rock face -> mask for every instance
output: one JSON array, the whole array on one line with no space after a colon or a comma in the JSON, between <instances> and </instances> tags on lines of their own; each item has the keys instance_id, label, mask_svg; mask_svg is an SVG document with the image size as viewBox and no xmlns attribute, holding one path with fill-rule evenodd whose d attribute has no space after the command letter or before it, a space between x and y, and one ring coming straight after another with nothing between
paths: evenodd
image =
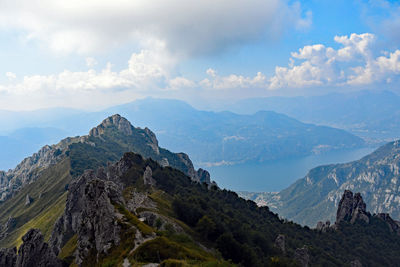
<instances>
[{"instance_id":1,"label":"rock face","mask_svg":"<svg viewBox=\"0 0 400 267\"><path fill-rule=\"evenodd\" d=\"M32 199L29 195L29 194L26 195L25 206L28 206L32 203Z\"/></svg>"},{"instance_id":2,"label":"rock face","mask_svg":"<svg viewBox=\"0 0 400 267\"><path fill-rule=\"evenodd\" d=\"M361 220L369 224L369 218L371 215L366 210L366 205L362 198L360 193L355 193L354 197L352 192L346 189L339 203L336 219L336 223L341 223L339 222L345 221L353 223L357 220Z\"/></svg>"},{"instance_id":3,"label":"rock face","mask_svg":"<svg viewBox=\"0 0 400 267\"><path fill-rule=\"evenodd\" d=\"M0 249L0 267L10 267L15 266L17 257L17 250L14 246L14 248L4 248Z\"/></svg>"},{"instance_id":4,"label":"rock face","mask_svg":"<svg viewBox=\"0 0 400 267\"><path fill-rule=\"evenodd\" d=\"M63 266L62 262L58 259L54 253L50 248L47 243L45 243L42 235L38 229L32 229L22 237L23 243L18 250L18 254L16 262L17 267L21 266L22 267L24 266L53 267Z\"/></svg>"},{"instance_id":5,"label":"rock face","mask_svg":"<svg viewBox=\"0 0 400 267\"><path fill-rule=\"evenodd\" d=\"M285 240L285 235L281 234L279 234L275 240L275 246L280 249L280 251L284 254L286 253Z\"/></svg>"},{"instance_id":6,"label":"rock face","mask_svg":"<svg viewBox=\"0 0 400 267\"><path fill-rule=\"evenodd\" d=\"M330 228L330 224L331 224L329 220L325 222L325 223L321 221L317 223L316 230L323 232L329 231L327 230Z\"/></svg>"},{"instance_id":7,"label":"rock face","mask_svg":"<svg viewBox=\"0 0 400 267\"><path fill-rule=\"evenodd\" d=\"M0 249L0 267L30 267L34 266L41 267L63 267L63 262L59 259L58 259L52 250L44 240L42 235L39 230L35 229L30 229L22 238L23 242L18 251L18 255L16 248L8 249Z\"/></svg>"},{"instance_id":8,"label":"rock face","mask_svg":"<svg viewBox=\"0 0 400 267\"><path fill-rule=\"evenodd\" d=\"M147 166L143 176L143 181L145 185L148 185L153 186L157 183L156 182L152 177L152 171L150 167L148 166Z\"/></svg>"},{"instance_id":9,"label":"rock face","mask_svg":"<svg viewBox=\"0 0 400 267\"><path fill-rule=\"evenodd\" d=\"M130 156L134 153L127 153L121 160L114 164L109 164L107 168L100 168L96 171L87 171L72 183L70 185L64 213L55 224L54 229L49 242L56 256L60 253L61 249L73 236L77 236L77 248L75 252L75 263L80 266L89 255L97 257L101 254L107 254L110 248L120 244L122 234L126 232L127 228L121 229L126 216L117 209L124 207L134 214L139 207L154 208L157 206L148 198L146 193L136 192L136 189L131 188L132 191L126 191L127 187L123 179L127 171L132 167L139 156ZM135 231L135 244L140 244L145 241L139 230L130 224L128 228ZM151 169L148 165L143 171L144 175L149 179L151 178L153 184L156 184L151 175Z\"/></svg>"},{"instance_id":10,"label":"rock face","mask_svg":"<svg viewBox=\"0 0 400 267\"><path fill-rule=\"evenodd\" d=\"M55 253L58 254L60 250L72 236L77 235L78 239L76 257L76 264L81 264L88 255L93 248L98 253L107 253L108 249L113 245L118 245L120 241L120 234L121 228L116 222L119 215L115 209L114 205L123 205L122 188L114 182L106 180L110 172L105 174L104 169L100 168L96 173L93 171L88 171L70 185L69 193L67 199L65 211L63 215L56 223L50 241Z\"/></svg>"},{"instance_id":11,"label":"rock face","mask_svg":"<svg viewBox=\"0 0 400 267\"><path fill-rule=\"evenodd\" d=\"M307 267L309 266L310 258L308 250L309 249L305 246L301 248L297 248L295 251L294 257L295 261L297 261L301 267Z\"/></svg>"}]
</instances>

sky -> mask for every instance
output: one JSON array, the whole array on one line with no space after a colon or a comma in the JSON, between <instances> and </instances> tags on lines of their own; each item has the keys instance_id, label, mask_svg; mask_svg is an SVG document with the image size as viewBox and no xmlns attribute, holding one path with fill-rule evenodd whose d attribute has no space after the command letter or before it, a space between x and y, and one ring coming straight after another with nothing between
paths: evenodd
<instances>
[{"instance_id":1,"label":"sky","mask_svg":"<svg viewBox=\"0 0 400 267\"><path fill-rule=\"evenodd\" d=\"M311 0L297 1L275 0L168 0L69 0L0 0L0 109L11 110L28 110L53 107L70 107L79 109L94 110L128 102L145 97L175 98L184 100L196 106L203 104L219 102L230 102L251 97L309 95L323 94L334 91L343 92L367 89L400 91L398 85L400 74L400 1L370 0Z\"/></svg>"}]
</instances>

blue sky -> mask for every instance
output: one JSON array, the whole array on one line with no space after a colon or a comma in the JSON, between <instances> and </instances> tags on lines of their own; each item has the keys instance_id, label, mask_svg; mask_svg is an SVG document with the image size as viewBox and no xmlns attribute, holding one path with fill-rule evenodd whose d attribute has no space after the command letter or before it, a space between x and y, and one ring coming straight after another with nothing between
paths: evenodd
<instances>
[{"instance_id":1,"label":"blue sky","mask_svg":"<svg viewBox=\"0 0 400 267\"><path fill-rule=\"evenodd\" d=\"M89 109L97 109L130 101L147 96L177 98L186 100L195 105L199 102L227 102L249 97L260 97L274 95L314 95L329 92L367 89L400 91L397 86L400 73L400 5L398 1L345 1L230 0L204 1L162 0L112 0L94 1L24 0L8 1L0 2L0 104L3 109L33 109L59 106Z\"/></svg>"}]
</instances>

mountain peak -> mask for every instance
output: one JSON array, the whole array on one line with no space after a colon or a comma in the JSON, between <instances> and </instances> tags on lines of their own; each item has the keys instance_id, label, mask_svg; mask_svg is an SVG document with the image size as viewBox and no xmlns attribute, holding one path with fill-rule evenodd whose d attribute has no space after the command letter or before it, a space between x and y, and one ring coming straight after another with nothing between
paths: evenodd
<instances>
[{"instance_id":1,"label":"mountain peak","mask_svg":"<svg viewBox=\"0 0 400 267\"><path fill-rule=\"evenodd\" d=\"M133 131L133 127L129 121L125 118L119 115L119 114L115 114L103 120L101 124L96 127L92 128L89 133L89 136L93 136L97 137L103 134L105 129L107 128L114 127L126 135L132 135Z\"/></svg>"}]
</instances>

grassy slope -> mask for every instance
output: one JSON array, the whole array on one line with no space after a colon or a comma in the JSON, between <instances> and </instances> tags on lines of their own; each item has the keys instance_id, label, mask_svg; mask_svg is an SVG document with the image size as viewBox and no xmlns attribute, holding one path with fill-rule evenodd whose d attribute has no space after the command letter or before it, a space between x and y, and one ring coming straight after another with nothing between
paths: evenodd
<instances>
[{"instance_id":1,"label":"grassy slope","mask_svg":"<svg viewBox=\"0 0 400 267\"><path fill-rule=\"evenodd\" d=\"M43 233L48 237L49 231L56 220L61 214L64 209L66 196L66 186L71 180L69 159L66 158L59 163L50 167L42 172L39 178L33 183L26 186L13 197L5 202L0 204L0 213L1 223L4 223L10 216L15 218L16 222L11 233L5 239L0 241L0 247L10 247L20 242L20 237L25 233L24 230L29 230L28 226L36 227L40 229L48 229ZM26 207L25 203L27 193L34 201Z\"/></svg>"}]
</instances>

